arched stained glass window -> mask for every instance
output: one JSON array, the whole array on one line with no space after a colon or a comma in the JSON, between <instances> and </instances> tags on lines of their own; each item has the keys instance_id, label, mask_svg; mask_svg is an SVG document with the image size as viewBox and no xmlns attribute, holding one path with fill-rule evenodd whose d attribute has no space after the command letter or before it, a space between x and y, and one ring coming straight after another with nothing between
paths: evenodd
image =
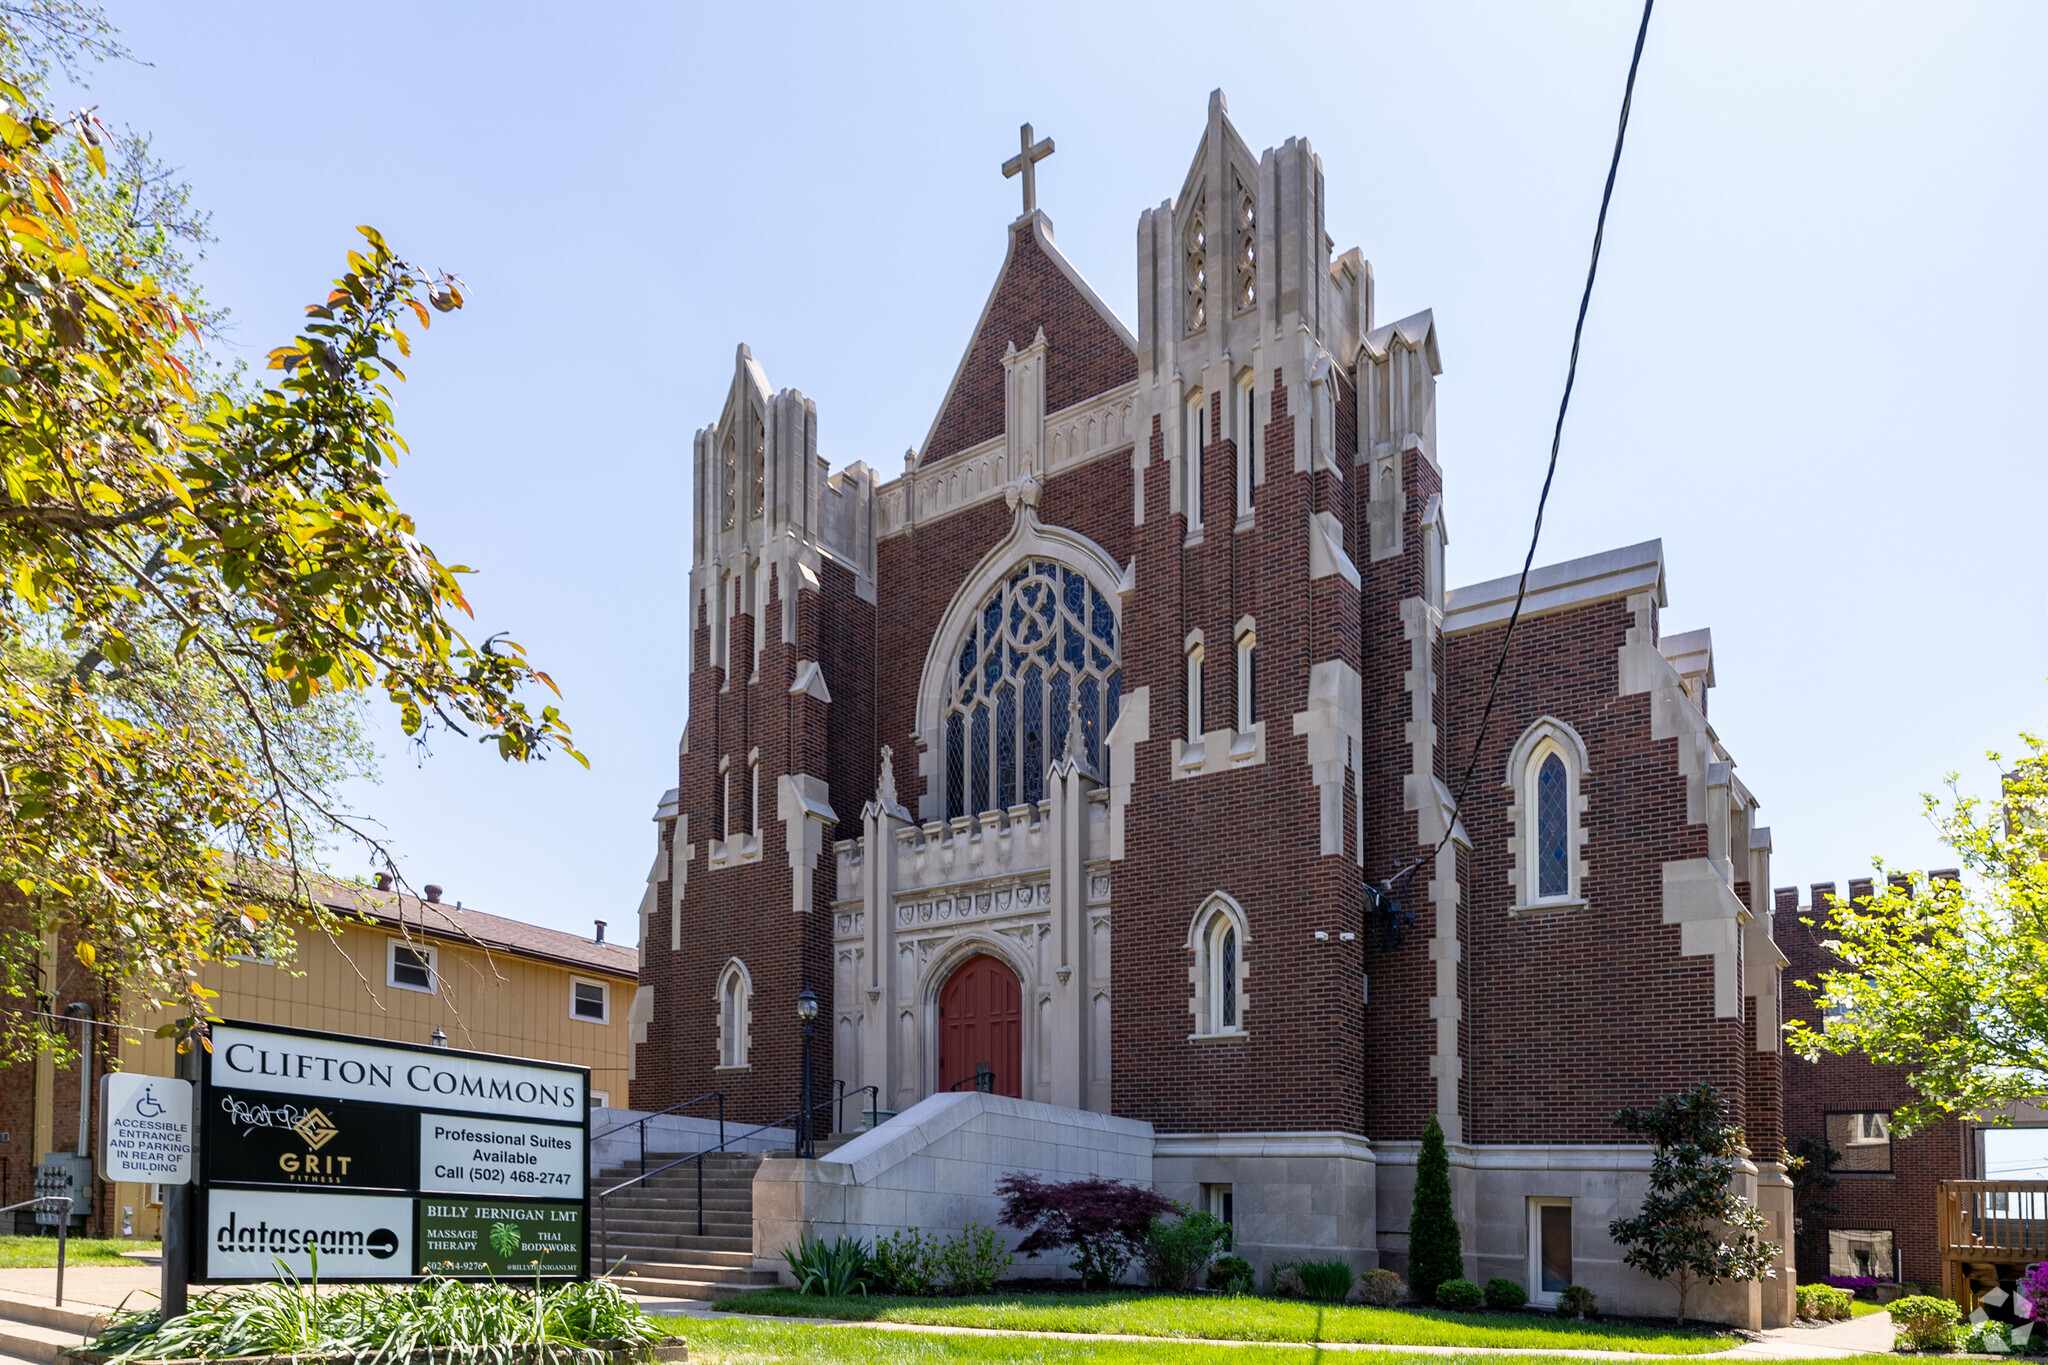
<instances>
[{"instance_id":1,"label":"arched stained glass window","mask_svg":"<svg viewBox=\"0 0 2048 1365\"><path fill-rule=\"evenodd\" d=\"M1556 752L1544 756L1538 772L1536 800L1538 890L1540 898L1569 895L1571 887L1568 840L1569 828L1569 781L1565 763Z\"/></svg>"},{"instance_id":2,"label":"arched stained glass window","mask_svg":"<svg viewBox=\"0 0 2048 1365\"><path fill-rule=\"evenodd\" d=\"M1221 935L1217 978L1216 983L1217 999L1220 1005L1219 1022L1221 1031L1237 1028L1237 1005L1236 992L1237 970L1237 935L1234 927L1226 927Z\"/></svg>"},{"instance_id":3,"label":"arched stained glass window","mask_svg":"<svg viewBox=\"0 0 2048 1365\"><path fill-rule=\"evenodd\" d=\"M1046 768L1066 750L1070 703L1078 703L1082 747L1100 770L1102 737L1115 722L1121 694L1116 618L1107 598L1078 571L1042 558L1020 563L986 600L954 654L954 683L945 714L945 812L949 819L1043 800Z\"/></svg>"}]
</instances>

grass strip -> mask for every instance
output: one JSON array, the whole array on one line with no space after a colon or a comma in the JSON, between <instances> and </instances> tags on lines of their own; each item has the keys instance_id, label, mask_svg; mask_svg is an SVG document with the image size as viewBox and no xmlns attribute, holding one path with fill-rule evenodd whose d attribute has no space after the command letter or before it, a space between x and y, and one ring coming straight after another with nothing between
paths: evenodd
<instances>
[{"instance_id":1,"label":"grass strip","mask_svg":"<svg viewBox=\"0 0 2048 1365\"><path fill-rule=\"evenodd\" d=\"M1436 1310L1387 1309L1252 1297L1096 1293L997 1295L952 1299L805 1296L784 1288L742 1295L719 1305L728 1312L949 1326L1257 1342L1338 1343L1539 1349L1611 1350L1674 1356L1716 1352L1737 1344L1737 1339L1723 1332L1554 1319L1534 1314L1465 1314Z\"/></svg>"},{"instance_id":2,"label":"grass strip","mask_svg":"<svg viewBox=\"0 0 2048 1365\"><path fill-rule=\"evenodd\" d=\"M777 1323L737 1320L693 1320L677 1324L688 1343L692 1365L827 1365L858 1361L865 1365L977 1365L983 1362L1012 1362L1021 1365L1519 1365L1575 1365L1569 1358L1534 1355L1423 1355L1399 1351L1323 1351L1310 1344L1257 1343L1236 1345L1167 1341L1150 1342L1090 1341L879 1330L805 1323ZM1772 1361L1768 1365L1841 1365L1845 1357L1828 1360ZM1875 1365L1888 1358L1875 1355L1845 1359Z\"/></svg>"},{"instance_id":3,"label":"grass strip","mask_svg":"<svg viewBox=\"0 0 2048 1365\"><path fill-rule=\"evenodd\" d=\"M72 1237L66 1241L66 1265L143 1265L140 1261L120 1254L129 1251L160 1251L160 1243L133 1240ZM0 1235L0 1268L54 1268L57 1263L57 1241L56 1237Z\"/></svg>"}]
</instances>

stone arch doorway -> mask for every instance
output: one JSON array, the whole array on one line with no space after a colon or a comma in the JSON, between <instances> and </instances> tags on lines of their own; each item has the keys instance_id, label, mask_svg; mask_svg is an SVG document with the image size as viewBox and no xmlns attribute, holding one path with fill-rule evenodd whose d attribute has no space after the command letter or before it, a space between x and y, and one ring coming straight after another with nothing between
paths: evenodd
<instances>
[{"instance_id":1,"label":"stone arch doorway","mask_svg":"<svg viewBox=\"0 0 2048 1365\"><path fill-rule=\"evenodd\" d=\"M1022 1098L1022 989L1017 975L999 959L984 953L966 959L950 974L939 994L939 1091L972 1089L978 1069L985 1064L993 1074L993 1093Z\"/></svg>"}]
</instances>

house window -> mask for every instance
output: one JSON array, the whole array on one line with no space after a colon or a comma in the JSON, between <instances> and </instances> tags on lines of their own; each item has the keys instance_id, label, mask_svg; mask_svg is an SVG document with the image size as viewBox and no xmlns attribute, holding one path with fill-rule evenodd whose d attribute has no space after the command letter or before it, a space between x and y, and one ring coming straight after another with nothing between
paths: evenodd
<instances>
[{"instance_id":1,"label":"house window","mask_svg":"<svg viewBox=\"0 0 2048 1365\"><path fill-rule=\"evenodd\" d=\"M1188 944L1196 959L1190 973L1197 990L1190 1007L1195 1019L1195 1036L1205 1038L1243 1037L1246 998L1243 986L1245 975L1244 948L1248 936L1242 908L1227 893L1214 892L1197 913Z\"/></svg>"},{"instance_id":2,"label":"house window","mask_svg":"<svg viewBox=\"0 0 2048 1365\"><path fill-rule=\"evenodd\" d=\"M1223 1223L1234 1225L1234 1205L1233 1186L1228 1183L1208 1183L1202 1185L1202 1208Z\"/></svg>"},{"instance_id":3,"label":"house window","mask_svg":"<svg viewBox=\"0 0 2048 1365\"><path fill-rule=\"evenodd\" d=\"M1532 1302L1554 1307L1563 1289L1573 1282L1572 1207L1570 1199L1534 1198L1529 1201L1529 1248L1528 1285Z\"/></svg>"},{"instance_id":4,"label":"house window","mask_svg":"<svg viewBox=\"0 0 2048 1365\"><path fill-rule=\"evenodd\" d=\"M1557 719L1545 716L1524 732L1511 751L1506 784L1515 795L1510 808L1514 913L1576 908L1584 904L1585 801L1582 779L1587 767L1585 746L1575 731Z\"/></svg>"},{"instance_id":5,"label":"house window","mask_svg":"<svg viewBox=\"0 0 2048 1365\"><path fill-rule=\"evenodd\" d=\"M588 1105L592 1110L610 1108L609 1092L602 1090L588 1090Z\"/></svg>"},{"instance_id":6,"label":"house window","mask_svg":"<svg viewBox=\"0 0 2048 1365\"><path fill-rule=\"evenodd\" d=\"M1829 1276L1871 1276L1889 1279L1893 1276L1895 1268L1894 1234L1889 1230L1861 1229L1828 1229Z\"/></svg>"},{"instance_id":7,"label":"house window","mask_svg":"<svg viewBox=\"0 0 2048 1365\"><path fill-rule=\"evenodd\" d=\"M736 957L728 961L720 976L717 995L720 1069L746 1068L749 1064L752 990L750 976L744 964Z\"/></svg>"},{"instance_id":8,"label":"house window","mask_svg":"<svg viewBox=\"0 0 2048 1365\"><path fill-rule=\"evenodd\" d=\"M392 987L432 994L437 993L436 948L392 938L388 941L387 984Z\"/></svg>"},{"instance_id":9,"label":"house window","mask_svg":"<svg viewBox=\"0 0 2048 1365\"><path fill-rule=\"evenodd\" d=\"M1837 1173L1891 1173L1892 1167L1890 1113L1881 1111L1830 1113L1826 1116L1826 1142L1841 1154L1842 1160L1835 1169Z\"/></svg>"},{"instance_id":10,"label":"house window","mask_svg":"<svg viewBox=\"0 0 2048 1365\"><path fill-rule=\"evenodd\" d=\"M1187 738L1190 743L1199 742L1203 736L1204 712L1203 644L1197 639L1187 647L1186 660L1185 694L1187 714Z\"/></svg>"},{"instance_id":11,"label":"house window","mask_svg":"<svg viewBox=\"0 0 2048 1365\"><path fill-rule=\"evenodd\" d=\"M1236 651L1237 675L1237 732L1251 733L1256 721L1257 700L1256 681L1256 630L1246 628L1238 634Z\"/></svg>"},{"instance_id":12,"label":"house window","mask_svg":"<svg viewBox=\"0 0 2048 1365\"><path fill-rule=\"evenodd\" d=\"M1022 562L991 593L961 639L945 721L945 806L948 820L1043 800L1046 769L1067 750L1070 717L1078 710L1080 746L1091 765L1102 762L1102 737L1116 722L1121 698L1117 619L1107 596L1079 571L1041 558Z\"/></svg>"},{"instance_id":13,"label":"house window","mask_svg":"<svg viewBox=\"0 0 2048 1365\"><path fill-rule=\"evenodd\" d=\"M609 1023L609 992L607 983L591 979L571 977L570 1016L575 1019L605 1024Z\"/></svg>"},{"instance_id":14,"label":"house window","mask_svg":"<svg viewBox=\"0 0 2048 1365\"><path fill-rule=\"evenodd\" d=\"M1190 532L1199 530L1203 523L1203 456L1206 439L1207 402L1204 395L1198 390L1187 399L1183 420L1183 433L1185 444L1185 465L1187 480L1187 519Z\"/></svg>"},{"instance_id":15,"label":"house window","mask_svg":"<svg viewBox=\"0 0 2048 1365\"><path fill-rule=\"evenodd\" d=\"M1236 511L1240 519L1253 511L1253 478L1256 437L1255 392L1252 372L1248 370L1238 379L1236 387Z\"/></svg>"}]
</instances>

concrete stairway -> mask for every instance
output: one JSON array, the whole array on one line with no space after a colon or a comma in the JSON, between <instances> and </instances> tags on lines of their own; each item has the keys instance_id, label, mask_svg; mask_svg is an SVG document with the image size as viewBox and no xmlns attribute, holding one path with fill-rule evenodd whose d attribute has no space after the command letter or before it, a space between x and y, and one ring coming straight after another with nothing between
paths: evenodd
<instances>
[{"instance_id":1,"label":"concrete stairway","mask_svg":"<svg viewBox=\"0 0 2048 1365\"><path fill-rule=\"evenodd\" d=\"M591 1248L593 1272L607 1273L624 1288L644 1297L722 1300L779 1282L775 1271L754 1268L751 1183L765 1153L717 1153L703 1158L703 1233L698 1233L697 1173L695 1163L675 1167L614 1195L601 1208L594 1194L638 1174L638 1163L601 1170L593 1183ZM821 1155L845 1143L853 1134L818 1140ZM648 1154L648 1169L655 1169L675 1156Z\"/></svg>"},{"instance_id":2,"label":"concrete stairway","mask_svg":"<svg viewBox=\"0 0 2048 1365\"><path fill-rule=\"evenodd\" d=\"M55 1361L63 1350L77 1346L104 1326L107 1316L105 1310L86 1305L58 1307L23 1296L0 1293L0 1361L26 1361L44 1365Z\"/></svg>"}]
</instances>

